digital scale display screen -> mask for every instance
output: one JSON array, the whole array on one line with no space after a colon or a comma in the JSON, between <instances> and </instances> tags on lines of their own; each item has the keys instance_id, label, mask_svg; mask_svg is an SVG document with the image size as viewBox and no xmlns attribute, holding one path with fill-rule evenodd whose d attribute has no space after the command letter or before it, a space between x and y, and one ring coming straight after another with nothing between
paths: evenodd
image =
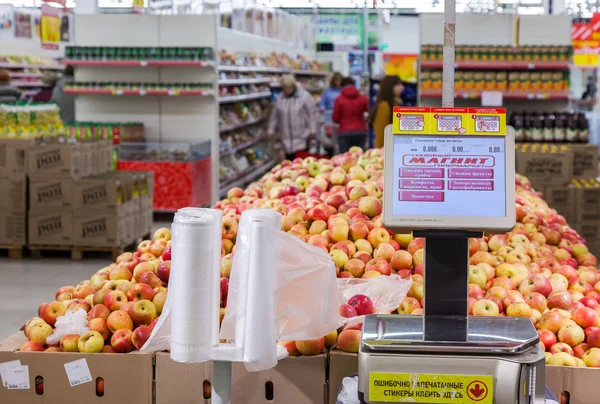
<instances>
[{"instance_id":1,"label":"digital scale display screen","mask_svg":"<svg viewBox=\"0 0 600 404\"><path fill-rule=\"evenodd\" d=\"M404 134L393 138L393 186L392 211L393 215L471 216L502 217L506 216L506 185L505 136L465 136L421 135Z\"/></svg>"}]
</instances>

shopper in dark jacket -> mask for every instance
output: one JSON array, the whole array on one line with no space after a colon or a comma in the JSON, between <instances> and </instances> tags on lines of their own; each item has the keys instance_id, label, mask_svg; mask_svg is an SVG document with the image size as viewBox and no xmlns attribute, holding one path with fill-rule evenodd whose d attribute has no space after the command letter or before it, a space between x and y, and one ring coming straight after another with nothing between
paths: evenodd
<instances>
[{"instance_id":1,"label":"shopper in dark jacket","mask_svg":"<svg viewBox=\"0 0 600 404\"><path fill-rule=\"evenodd\" d=\"M14 103L18 102L21 98L21 93L19 89L10 85L11 78L8 70L0 70L0 103Z\"/></svg>"},{"instance_id":2,"label":"shopper in dark jacket","mask_svg":"<svg viewBox=\"0 0 600 404\"><path fill-rule=\"evenodd\" d=\"M342 90L339 97L335 101L332 118L335 123L339 124L338 133L338 142L340 154L346 152L353 146L365 147L368 135L365 119L368 109L368 98L358 91L352 78L347 77L342 80Z\"/></svg>"}]
</instances>

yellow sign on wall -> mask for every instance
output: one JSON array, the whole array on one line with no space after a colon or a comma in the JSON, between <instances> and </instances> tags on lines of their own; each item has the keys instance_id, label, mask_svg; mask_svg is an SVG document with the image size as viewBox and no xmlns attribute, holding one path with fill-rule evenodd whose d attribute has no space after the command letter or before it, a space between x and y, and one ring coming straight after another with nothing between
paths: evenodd
<instances>
[{"instance_id":1,"label":"yellow sign on wall","mask_svg":"<svg viewBox=\"0 0 600 404\"><path fill-rule=\"evenodd\" d=\"M42 47L46 49L59 49L61 22L57 9L46 4L42 4L42 13L40 21L40 34Z\"/></svg>"}]
</instances>

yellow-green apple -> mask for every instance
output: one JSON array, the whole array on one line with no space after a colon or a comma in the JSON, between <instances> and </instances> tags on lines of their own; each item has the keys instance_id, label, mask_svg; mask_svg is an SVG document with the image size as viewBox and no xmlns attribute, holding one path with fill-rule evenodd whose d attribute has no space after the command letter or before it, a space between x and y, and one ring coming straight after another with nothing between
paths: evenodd
<instances>
[{"instance_id":1,"label":"yellow-green apple","mask_svg":"<svg viewBox=\"0 0 600 404\"><path fill-rule=\"evenodd\" d=\"M109 275L105 273L98 273L91 276L90 281L90 286L92 286L93 287L95 291L100 290L109 279Z\"/></svg>"},{"instance_id":2,"label":"yellow-green apple","mask_svg":"<svg viewBox=\"0 0 600 404\"><path fill-rule=\"evenodd\" d=\"M572 246L572 248L574 257L577 258L582 255L589 254L589 252L588 248L585 244L581 243L577 243Z\"/></svg>"},{"instance_id":3,"label":"yellow-green apple","mask_svg":"<svg viewBox=\"0 0 600 404\"><path fill-rule=\"evenodd\" d=\"M541 233L538 232L531 235L531 239L532 243L539 245L537 246L545 245L547 241L545 236Z\"/></svg>"},{"instance_id":4,"label":"yellow-green apple","mask_svg":"<svg viewBox=\"0 0 600 404\"><path fill-rule=\"evenodd\" d=\"M368 241L374 248L378 247L381 243L389 243L390 239L390 235L386 229L380 228L373 228L369 233L368 237Z\"/></svg>"},{"instance_id":5,"label":"yellow-green apple","mask_svg":"<svg viewBox=\"0 0 600 404\"><path fill-rule=\"evenodd\" d=\"M48 325L53 326L56 324L57 317L61 316L65 314L67 309L65 307L60 301L54 301L49 303L45 304L41 311L40 316Z\"/></svg>"},{"instance_id":6,"label":"yellow-green apple","mask_svg":"<svg viewBox=\"0 0 600 404\"><path fill-rule=\"evenodd\" d=\"M356 252L357 251L354 242L353 242L349 240L344 240L343 242L337 243L331 248L334 249L338 246L342 247L341 243L342 245L343 243L346 247L348 252L348 257L352 257ZM344 251L347 251L342 248L340 248Z\"/></svg>"},{"instance_id":7,"label":"yellow-green apple","mask_svg":"<svg viewBox=\"0 0 600 404\"><path fill-rule=\"evenodd\" d=\"M532 293L538 293L546 297L551 294L553 290L552 285L548 279L544 276L540 274L531 274L524 280L519 284L519 291L524 295Z\"/></svg>"},{"instance_id":8,"label":"yellow-green apple","mask_svg":"<svg viewBox=\"0 0 600 404\"><path fill-rule=\"evenodd\" d=\"M494 296L498 298L501 301L508 297L508 292L506 288L499 286L493 286L488 289L486 293L486 296Z\"/></svg>"},{"instance_id":9,"label":"yellow-green apple","mask_svg":"<svg viewBox=\"0 0 600 404\"><path fill-rule=\"evenodd\" d=\"M524 296L525 301L531 308L536 310L542 313L547 309L547 300L542 294L535 292L531 292Z\"/></svg>"},{"instance_id":10,"label":"yellow-green apple","mask_svg":"<svg viewBox=\"0 0 600 404\"><path fill-rule=\"evenodd\" d=\"M545 358L545 363L547 364L549 360L552 356L552 353L548 352L544 352Z\"/></svg>"},{"instance_id":11,"label":"yellow-green apple","mask_svg":"<svg viewBox=\"0 0 600 404\"><path fill-rule=\"evenodd\" d=\"M372 218L381 214L383 205L381 201L377 197L373 196L366 196L359 199L358 207L360 211L368 217Z\"/></svg>"},{"instance_id":12,"label":"yellow-green apple","mask_svg":"<svg viewBox=\"0 0 600 404\"><path fill-rule=\"evenodd\" d=\"M161 314L167 299L167 291L161 291L154 295L152 302L155 306L157 315Z\"/></svg>"},{"instance_id":13,"label":"yellow-green apple","mask_svg":"<svg viewBox=\"0 0 600 404\"><path fill-rule=\"evenodd\" d=\"M147 272L142 274L140 278L139 283L143 283L148 285L152 287L153 288L161 286L163 286L162 282L155 273L149 272Z\"/></svg>"},{"instance_id":14,"label":"yellow-green apple","mask_svg":"<svg viewBox=\"0 0 600 404\"><path fill-rule=\"evenodd\" d=\"M355 245L357 249L357 251L363 251L369 254L373 253L373 248L370 242L364 239L359 239L355 241Z\"/></svg>"},{"instance_id":15,"label":"yellow-green apple","mask_svg":"<svg viewBox=\"0 0 600 404\"><path fill-rule=\"evenodd\" d=\"M373 303L371 299L367 296L362 294L358 294L353 296L348 300L347 304L355 308L358 315L365 315L372 314L373 310Z\"/></svg>"},{"instance_id":16,"label":"yellow-green apple","mask_svg":"<svg viewBox=\"0 0 600 404\"><path fill-rule=\"evenodd\" d=\"M546 363L549 365L557 365L562 366L577 367L577 362L574 357L570 354L566 352L559 352L552 355Z\"/></svg>"},{"instance_id":17,"label":"yellow-green apple","mask_svg":"<svg viewBox=\"0 0 600 404\"><path fill-rule=\"evenodd\" d=\"M587 267L583 267L581 268L586 268L586 270L582 270L578 275L581 280L588 284L593 285L597 282L597 274L595 270L591 271L587 270Z\"/></svg>"},{"instance_id":18,"label":"yellow-green apple","mask_svg":"<svg viewBox=\"0 0 600 404\"><path fill-rule=\"evenodd\" d=\"M26 321L25 325L23 327L24 334L28 339L29 337L29 331L32 327L38 323L45 323L45 321L39 317L33 317Z\"/></svg>"},{"instance_id":19,"label":"yellow-green apple","mask_svg":"<svg viewBox=\"0 0 600 404\"><path fill-rule=\"evenodd\" d=\"M559 313L555 311L550 311L543 314L541 320L536 324L536 328L541 330L546 329L556 334L562 326L563 319Z\"/></svg>"},{"instance_id":20,"label":"yellow-green apple","mask_svg":"<svg viewBox=\"0 0 600 404\"><path fill-rule=\"evenodd\" d=\"M366 223L362 222L355 222L350 225L349 230L349 235L351 240L356 241L360 239L365 239L367 238L369 233L369 229Z\"/></svg>"},{"instance_id":21,"label":"yellow-green apple","mask_svg":"<svg viewBox=\"0 0 600 404\"><path fill-rule=\"evenodd\" d=\"M223 217L222 224L222 238L226 239L235 240L237 235L238 227L238 223L236 219L231 217Z\"/></svg>"},{"instance_id":22,"label":"yellow-green apple","mask_svg":"<svg viewBox=\"0 0 600 404\"><path fill-rule=\"evenodd\" d=\"M163 227L156 230L153 235L153 240L156 241L162 240L167 241L171 240L171 233L170 229L166 228ZM238 191L242 191L238 188L237 189L233 188L229 192L233 191L238 193L234 196L241 197L243 194L243 190L240 195L240 192ZM228 196L228 198L232 198L230 197Z\"/></svg>"},{"instance_id":23,"label":"yellow-green apple","mask_svg":"<svg viewBox=\"0 0 600 404\"><path fill-rule=\"evenodd\" d=\"M61 348L57 346L50 346L43 351L45 352L63 352L62 348Z\"/></svg>"},{"instance_id":24,"label":"yellow-green apple","mask_svg":"<svg viewBox=\"0 0 600 404\"><path fill-rule=\"evenodd\" d=\"M310 226L309 230L309 234L314 235L320 234L327 229L327 223L323 220L315 220Z\"/></svg>"},{"instance_id":25,"label":"yellow-green apple","mask_svg":"<svg viewBox=\"0 0 600 404\"><path fill-rule=\"evenodd\" d=\"M581 358L586 351L589 350L589 345L586 343L581 343L573 347L574 356L578 358Z\"/></svg>"},{"instance_id":26,"label":"yellow-green apple","mask_svg":"<svg viewBox=\"0 0 600 404\"><path fill-rule=\"evenodd\" d=\"M325 345L324 338L317 338L319 339L308 340L304 340L296 341L296 348L302 355L309 356L317 355L323 352Z\"/></svg>"},{"instance_id":27,"label":"yellow-green apple","mask_svg":"<svg viewBox=\"0 0 600 404\"><path fill-rule=\"evenodd\" d=\"M499 313L503 313L504 311L504 305L502 301L500 301L500 299L494 296L489 296L485 298L495 303L498 307Z\"/></svg>"},{"instance_id":28,"label":"yellow-green apple","mask_svg":"<svg viewBox=\"0 0 600 404\"><path fill-rule=\"evenodd\" d=\"M86 313L90 311L91 309L91 304L87 301L83 299L74 299L68 304L67 309L73 312L75 312L79 310L79 309L83 309Z\"/></svg>"},{"instance_id":29,"label":"yellow-green apple","mask_svg":"<svg viewBox=\"0 0 600 404\"><path fill-rule=\"evenodd\" d=\"M118 310L111 313L107 319L107 324L110 331L114 333L118 330L122 329L126 329L133 330L133 323L132 319L128 313L122 310Z\"/></svg>"},{"instance_id":30,"label":"yellow-green apple","mask_svg":"<svg viewBox=\"0 0 600 404\"><path fill-rule=\"evenodd\" d=\"M78 299L85 299L85 297L89 295L93 295L96 291L93 286L87 285L78 285L75 289L73 293L73 298Z\"/></svg>"},{"instance_id":31,"label":"yellow-green apple","mask_svg":"<svg viewBox=\"0 0 600 404\"><path fill-rule=\"evenodd\" d=\"M476 266L483 270L486 274L487 280L490 280L494 278L495 276L495 269L490 265L486 263L480 263L477 265Z\"/></svg>"},{"instance_id":32,"label":"yellow-green apple","mask_svg":"<svg viewBox=\"0 0 600 404\"><path fill-rule=\"evenodd\" d=\"M111 290L105 287L103 287L95 293L92 300L95 308L96 305L104 305L104 300L107 294L111 292Z\"/></svg>"},{"instance_id":33,"label":"yellow-green apple","mask_svg":"<svg viewBox=\"0 0 600 404\"><path fill-rule=\"evenodd\" d=\"M424 264L425 256L425 251L424 249L420 249L416 251L413 256L413 264L415 267L420 264Z\"/></svg>"},{"instance_id":34,"label":"yellow-green apple","mask_svg":"<svg viewBox=\"0 0 600 404\"><path fill-rule=\"evenodd\" d=\"M487 282L487 275L484 271L484 270L479 267L474 265L470 265L469 268L469 282L470 284L474 284L480 287L480 288L484 288Z\"/></svg>"},{"instance_id":35,"label":"yellow-green apple","mask_svg":"<svg viewBox=\"0 0 600 404\"><path fill-rule=\"evenodd\" d=\"M109 274L109 280L118 280L122 279L127 280L131 280L132 276L132 271L125 267L118 267L111 269L111 270ZM147 263L151 266L152 264Z\"/></svg>"},{"instance_id":36,"label":"yellow-green apple","mask_svg":"<svg viewBox=\"0 0 600 404\"><path fill-rule=\"evenodd\" d=\"M541 342L543 343L546 350L549 350L551 346L557 343L557 338L555 334L551 331L547 329L539 329L541 330L537 330L537 332Z\"/></svg>"},{"instance_id":37,"label":"yellow-green apple","mask_svg":"<svg viewBox=\"0 0 600 404\"><path fill-rule=\"evenodd\" d=\"M149 338L151 334L152 330L149 326L138 326L133 332L131 338L133 344L136 349L140 350Z\"/></svg>"},{"instance_id":38,"label":"yellow-green apple","mask_svg":"<svg viewBox=\"0 0 600 404\"><path fill-rule=\"evenodd\" d=\"M525 252L517 251L516 250L508 253L506 260L507 263L522 263L528 265L531 261L531 257L527 254Z\"/></svg>"},{"instance_id":39,"label":"yellow-green apple","mask_svg":"<svg viewBox=\"0 0 600 404\"><path fill-rule=\"evenodd\" d=\"M593 327L597 327L600 321L600 317L597 312L593 309L586 307L575 310L572 315L572 318L577 324L583 328Z\"/></svg>"},{"instance_id":40,"label":"yellow-green apple","mask_svg":"<svg viewBox=\"0 0 600 404\"><path fill-rule=\"evenodd\" d=\"M352 306L348 304L341 304L339 307L339 312L341 317L345 318L349 318L353 317L358 316L356 309Z\"/></svg>"},{"instance_id":41,"label":"yellow-green apple","mask_svg":"<svg viewBox=\"0 0 600 404\"><path fill-rule=\"evenodd\" d=\"M358 330L346 329L341 332L338 338L338 348L346 352L353 353L357 353L360 347L362 331Z\"/></svg>"},{"instance_id":42,"label":"yellow-green apple","mask_svg":"<svg viewBox=\"0 0 600 404\"><path fill-rule=\"evenodd\" d=\"M44 347L40 343L36 342L28 341L26 342L20 346L19 351L24 352L28 352L26 351L33 352L37 351L39 352L44 351Z\"/></svg>"},{"instance_id":43,"label":"yellow-green apple","mask_svg":"<svg viewBox=\"0 0 600 404\"><path fill-rule=\"evenodd\" d=\"M515 286L514 282L513 282L509 279L506 277L496 277L498 278L493 278L490 282L490 287L499 286L503 287L508 290L513 290Z\"/></svg>"},{"instance_id":44,"label":"yellow-green apple","mask_svg":"<svg viewBox=\"0 0 600 404\"><path fill-rule=\"evenodd\" d=\"M328 228L329 230L329 238L334 242L345 241L348 237L349 229L349 225L346 220L340 219L341 220L336 220L331 223Z\"/></svg>"},{"instance_id":45,"label":"yellow-green apple","mask_svg":"<svg viewBox=\"0 0 600 404\"><path fill-rule=\"evenodd\" d=\"M102 318L95 318L88 321L87 327L92 331L95 331L101 334L104 340L108 339L110 335L110 331L108 328L106 320Z\"/></svg>"},{"instance_id":46,"label":"yellow-green apple","mask_svg":"<svg viewBox=\"0 0 600 404\"><path fill-rule=\"evenodd\" d=\"M490 253L486 251L482 251L480 250L475 253L470 259L470 264L476 266L481 263L485 263L495 268L498 262L497 258L495 257Z\"/></svg>"},{"instance_id":47,"label":"yellow-green apple","mask_svg":"<svg viewBox=\"0 0 600 404\"><path fill-rule=\"evenodd\" d=\"M56 301L63 302L63 301L72 300L73 298L73 293L71 292L63 292L56 297Z\"/></svg>"},{"instance_id":48,"label":"yellow-green apple","mask_svg":"<svg viewBox=\"0 0 600 404\"><path fill-rule=\"evenodd\" d=\"M80 336L77 345L78 351L84 353L100 353L104 345L104 340L101 334L95 331L88 331Z\"/></svg>"},{"instance_id":49,"label":"yellow-green apple","mask_svg":"<svg viewBox=\"0 0 600 404\"><path fill-rule=\"evenodd\" d=\"M160 263L157 268L157 275L158 277L163 283L168 284L170 276L171 265L171 261L169 260L170 261L165 261Z\"/></svg>"},{"instance_id":50,"label":"yellow-green apple","mask_svg":"<svg viewBox=\"0 0 600 404\"><path fill-rule=\"evenodd\" d=\"M128 290L126 295L129 301L136 301L144 299L148 300L152 300L154 296L154 292L153 288L146 284L138 283L131 286Z\"/></svg>"},{"instance_id":51,"label":"yellow-green apple","mask_svg":"<svg viewBox=\"0 0 600 404\"><path fill-rule=\"evenodd\" d=\"M587 367L600 367L600 349L596 347L593 347L583 354L581 358L583 360Z\"/></svg>"},{"instance_id":52,"label":"yellow-green apple","mask_svg":"<svg viewBox=\"0 0 600 404\"><path fill-rule=\"evenodd\" d=\"M79 352L78 343L80 336L77 334L66 334L68 335L63 335L60 340L60 346L64 353L65 352Z\"/></svg>"},{"instance_id":53,"label":"yellow-green apple","mask_svg":"<svg viewBox=\"0 0 600 404\"><path fill-rule=\"evenodd\" d=\"M62 294L63 293L73 293L75 289L73 286L64 286L60 288L59 288L56 293L55 296L56 300L58 300L58 296Z\"/></svg>"},{"instance_id":54,"label":"yellow-green apple","mask_svg":"<svg viewBox=\"0 0 600 404\"><path fill-rule=\"evenodd\" d=\"M348 261L348 257L345 252L344 252L340 250L334 250L329 253L331 258L337 266L338 268L343 269L345 265Z\"/></svg>"},{"instance_id":55,"label":"yellow-green apple","mask_svg":"<svg viewBox=\"0 0 600 404\"><path fill-rule=\"evenodd\" d=\"M132 331L129 329L120 329L115 332L112 336L110 342L112 347L116 353L127 353L133 351L135 348L132 341Z\"/></svg>"},{"instance_id":56,"label":"yellow-green apple","mask_svg":"<svg viewBox=\"0 0 600 404\"><path fill-rule=\"evenodd\" d=\"M547 299L548 308L552 309L553 308L559 308L564 310L568 310L571 306L573 302L573 298L572 298L571 294L565 291L566 292L555 292L549 295Z\"/></svg>"},{"instance_id":57,"label":"yellow-green apple","mask_svg":"<svg viewBox=\"0 0 600 404\"><path fill-rule=\"evenodd\" d=\"M486 299L482 299L475 304L473 308L473 316L499 316L499 309L497 305L493 301Z\"/></svg>"},{"instance_id":58,"label":"yellow-green apple","mask_svg":"<svg viewBox=\"0 0 600 404\"><path fill-rule=\"evenodd\" d=\"M136 282L140 282L140 279L143 274L147 272L156 273L157 270L155 269L154 265L150 262L142 262L138 264L137 264L133 271L133 275L132 273L133 278Z\"/></svg>"},{"instance_id":59,"label":"yellow-green apple","mask_svg":"<svg viewBox=\"0 0 600 404\"><path fill-rule=\"evenodd\" d=\"M569 280L568 290L573 291L578 291L584 294L593 291L593 287L580 278L576 277Z\"/></svg>"},{"instance_id":60,"label":"yellow-green apple","mask_svg":"<svg viewBox=\"0 0 600 404\"><path fill-rule=\"evenodd\" d=\"M532 309L531 315L529 317L532 323L535 324L541 319L542 313L535 309Z\"/></svg>"},{"instance_id":61,"label":"yellow-green apple","mask_svg":"<svg viewBox=\"0 0 600 404\"><path fill-rule=\"evenodd\" d=\"M566 291L568 288L568 280L562 275L557 273L553 273L549 278L549 280L552 286L553 290L553 292L559 292Z\"/></svg>"},{"instance_id":62,"label":"yellow-green apple","mask_svg":"<svg viewBox=\"0 0 600 404\"><path fill-rule=\"evenodd\" d=\"M105 305L101 304L97 304L92 307L92 309L88 312L87 319L90 320L96 318L102 318L105 320L107 319L110 313L110 311Z\"/></svg>"},{"instance_id":63,"label":"yellow-green apple","mask_svg":"<svg viewBox=\"0 0 600 404\"><path fill-rule=\"evenodd\" d=\"M583 342L585 338L584 330L579 326L575 324L569 324L561 327L557 335L560 342L564 342L570 346L573 347Z\"/></svg>"},{"instance_id":64,"label":"yellow-green apple","mask_svg":"<svg viewBox=\"0 0 600 404\"><path fill-rule=\"evenodd\" d=\"M152 241L150 240L144 240L138 244L137 251L140 255L140 256L144 254L149 253L150 245L151 247Z\"/></svg>"},{"instance_id":65,"label":"yellow-green apple","mask_svg":"<svg viewBox=\"0 0 600 404\"><path fill-rule=\"evenodd\" d=\"M528 318L531 316L532 310L528 304L524 302L514 302L507 306L506 311L507 316L514 317L524 317Z\"/></svg>"},{"instance_id":66,"label":"yellow-green apple","mask_svg":"<svg viewBox=\"0 0 600 404\"><path fill-rule=\"evenodd\" d=\"M128 301L126 294L121 291L117 290L113 290L106 295L104 299L104 305L112 312L120 309L122 305Z\"/></svg>"},{"instance_id":67,"label":"yellow-green apple","mask_svg":"<svg viewBox=\"0 0 600 404\"><path fill-rule=\"evenodd\" d=\"M326 348L330 348L334 346L337 342L338 334L337 330L334 330L326 335L325 334L324 340L325 346Z\"/></svg>"},{"instance_id":68,"label":"yellow-green apple","mask_svg":"<svg viewBox=\"0 0 600 404\"><path fill-rule=\"evenodd\" d=\"M231 240L225 239L223 240L222 241L222 247L225 251L228 255L231 251L233 247L233 243ZM170 261L170 257L168 260L164 258L164 251L163 254L163 261Z\"/></svg>"},{"instance_id":69,"label":"yellow-green apple","mask_svg":"<svg viewBox=\"0 0 600 404\"><path fill-rule=\"evenodd\" d=\"M161 239L160 239L151 244L150 248L149 249L149 253L155 256L156 257L160 257L163 253L165 249L167 244L167 240Z\"/></svg>"},{"instance_id":70,"label":"yellow-green apple","mask_svg":"<svg viewBox=\"0 0 600 404\"><path fill-rule=\"evenodd\" d=\"M413 262L413 258L411 254L404 250L395 251L390 261L390 265L393 270L398 271L402 269L411 269Z\"/></svg>"},{"instance_id":71,"label":"yellow-green apple","mask_svg":"<svg viewBox=\"0 0 600 404\"><path fill-rule=\"evenodd\" d=\"M386 260L382 259L372 259L367 263L365 268L365 272L372 271L376 271L380 273L382 275L390 275L391 273L391 268L389 264Z\"/></svg>"},{"instance_id":72,"label":"yellow-green apple","mask_svg":"<svg viewBox=\"0 0 600 404\"><path fill-rule=\"evenodd\" d=\"M152 302L145 299L143 299L135 302L131 314L131 318L135 324L142 325L146 325L156 318L157 313L156 308Z\"/></svg>"},{"instance_id":73,"label":"yellow-green apple","mask_svg":"<svg viewBox=\"0 0 600 404\"><path fill-rule=\"evenodd\" d=\"M399 244L401 248L406 249L410 243L413 239L413 235L414 234L411 233L407 234L395 234L394 236L394 240Z\"/></svg>"},{"instance_id":74,"label":"yellow-green apple","mask_svg":"<svg viewBox=\"0 0 600 404\"><path fill-rule=\"evenodd\" d=\"M374 250L373 254L373 258L378 259L383 259L389 262L390 262L396 251L392 245L388 243L382 243Z\"/></svg>"},{"instance_id":75,"label":"yellow-green apple","mask_svg":"<svg viewBox=\"0 0 600 404\"><path fill-rule=\"evenodd\" d=\"M500 247L509 245L508 244L508 240L506 235L504 234L494 234L488 241L488 246L491 251L497 251Z\"/></svg>"},{"instance_id":76,"label":"yellow-green apple","mask_svg":"<svg viewBox=\"0 0 600 404\"><path fill-rule=\"evenodd\" d=\"M358 278L359 278L364 274L365 270L365 264L361 260L354 258L348 261L344 266L344 270L349 272L353 277Z\"/></svg>"},{"instance_id":77,"label":"yellow-green apple","mask_svg":"<svg viewBox=\"0 0 600 404\"><path fill-rule=\"evenodd\" d=\"M421 307L418 300L414 298L410 297L406 297L401 303L398 308L397 310L399 314L410 314L415 310L421 308Z\"/></svg>"},{"instance_id":78,"label":"yellow-green apple","mask_svg":"<svg viewBox=\"0 0 600 404\"><path fill-rule=\"evenodd\" d=\"M423 238L414 238L408 245L406 248L409 253L414 256L415 252L419 250L424 248L425 244L425 239Z\"/></svg>"},{"instance_id":79,"label":"yellow-green apple","mask_svg":"<svg viewBox=\"0 0 600 404\"><path fill-rule=\"evenodd\" d=\"M370 254L364 251L357 251L353 256L354 259L357 259L361 261L366 265L372 258Z\"/></svg>"},{"instance_id":80,"label":"yellow-green apple","mask_svg":"<svg viewBox=\"0 0 600 404\"><path fill-rule=\"evenodd\" d=\"M571 346L565 343L561 342L557 342L550 347L549 350L552 354L556 354L562 352L570 354L568 355L573 355L573 350Z\"/></svg>"}]
</instances>

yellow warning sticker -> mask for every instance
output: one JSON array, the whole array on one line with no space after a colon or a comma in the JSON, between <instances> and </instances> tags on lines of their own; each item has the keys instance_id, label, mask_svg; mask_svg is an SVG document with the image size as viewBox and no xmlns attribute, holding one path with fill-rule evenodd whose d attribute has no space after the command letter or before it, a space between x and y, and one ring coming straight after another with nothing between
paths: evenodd
<instances>
[{"instance_id":1,"label":"yellow warning sticker","mask_svg":"<svg viewBox=\"0 0 600 404\"><path fill-rule=\"evenodd\" d=\"M379 402L402 403L406 402L419 403L465 404L493 404L493 376L450 375L432 374L409 374L374 372L369 376L369 401Z\"/></svg>"}]
</instances>

